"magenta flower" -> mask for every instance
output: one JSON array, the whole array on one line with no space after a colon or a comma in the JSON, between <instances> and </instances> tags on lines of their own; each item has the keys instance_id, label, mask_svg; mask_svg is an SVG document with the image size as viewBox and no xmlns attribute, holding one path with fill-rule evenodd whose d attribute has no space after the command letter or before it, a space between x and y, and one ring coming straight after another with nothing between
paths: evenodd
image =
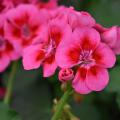
<instances>
[{"instance_id":1,"label":"magenta flower","mask_svg":"<svg viewBox=\"0 0 120 120\"><path fill-rule=\"evenodd\" d=\"M116 26L112 26L114 27L109 28L105 31L102 33L101 34L102 41L106 43L113 51L115 54L120 55L120 28Z\"/></svg>"},{"instance_id":2,"label":"magenta flower","mask_svg":"<svg viewBox=\"0 0 120 120\"><path fill-rule=\"evenodd\" d=\"M60 81L62 82L66 82L72 80L73 80L74 76L74 73L72 69L66 68L68 69L62 69L59 71L59 75L58 76Z\"/></svg>"},{"instance_id":3,"label":"magenta flower","mask_svg":"<svg viewBox=\"0 0 120 120\"><path fill-rule=\"evenodd\" d=\"M32 44L38 35L42 34L42 33L44 26L43 24L46 23L46 19L44 18L44 22L43 19L44 15L43 15L44 13L43 12L38 10L34 5L20 5L16 8L14 8L10 10L6 13L6 18L7 20L5 30L6 28L6 37L11 40L12 43L16 44L16 45L20 51L24 50L22 49L31 44ZM31 11L32 9L32 13Z\"/></svg>"},{"instance_id":4,"label":"magenta flower","mask_svg":"<svg viewBox=\"0 0 120 120\"><path fill-rule=\"evenodd\" d=\"M108 84L109 78L108 72L106 68L112 68L115 63L116 59L114 54L110 48L105 44L101 42L100 41L100 36L98 32L95 29L91 28L87 28L83 27L85 28L76 28L71 39L67 40L68 41L61 42L57 50L56 55L56 60L58 65L62 68L70 68L76 66L77 66L77 71L74 79L72 85L76 92L80 93L81 94L86 94L91 92L92 91L99 91L105 88L106 85Z\"/></svg>"},{"instance_id":5,"label":"magenta flower","mask_svg":"<svg viewBox=\"0 0 120 120\"><path fill-rule=\"evenodd\" d=\"M72 34L70 27L65 23L61 21L57 20L51 20L48 25L48 30L46 25L46 32L44 33L44 37L46 38L39 38L37 43L35 44L30 46L25 49L23 55L23 61L24 69L28 70L32 69L36 69L40 67L41 63L43 66L43 75L44 77L48 77L54 74L55 70L56 70L57 66L55 58L56 50L59 45L60 42L65 40L69 38L70 38L71 32Z\"/></svg>"},{"instance_id":6,"label":"magenta flower","mask_svg":"<svg viewBox=\"0 0 120 120\"><path fill-rule=\"evenodd\" d=\"M57 9L56 10L53 15L55 15L53 16L57 19L63 20L70 25L72 29L75 29L75 27L83 27L84 26L89 27L93 27L95 25L95 21L93 17L88 13L83 11L79 12L74 10L74 8L72 7L67 8L62 6L63 7L60 7Z\"/></svg>"},{"instance_id":7,"label":"magenta flower","mask_svg":"<svg viewBox=\"0 0 120 120\"><path fill-rule=\"evenodd\" d=\"M17 53L17 49L16 46L11 43L5 36L5 28L4 30L5 17L2 15L0 15L0 72L3 72L8 66L11 60L15 60L19 58L20 57L18 51Z\"/></svg>"},{"instance_id":8,"label":"magenta flower","mask_svg":"<svg viewBox=\"0 0 120 120\"><path fill-rule=\"evenodd\" d=\"M107 44L113 51L116 55L119 55L120 53L120 28L118 26L114 26L110 28L106 28L99 24L97 24L93 27L100 33L101 37L101 41Z\"/></svg>"}]
</instances>

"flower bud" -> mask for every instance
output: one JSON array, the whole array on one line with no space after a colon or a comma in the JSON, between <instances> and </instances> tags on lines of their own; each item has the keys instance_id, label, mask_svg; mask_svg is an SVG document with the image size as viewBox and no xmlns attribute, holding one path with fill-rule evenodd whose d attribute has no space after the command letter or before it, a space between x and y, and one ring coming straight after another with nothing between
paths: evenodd
<instances>
[{"instance_id":1,"label":"flower bud","mask_svg":"<svg viewBox=\"0 0 120 120\"><path fill-rule=\"evenodd\" d=\"M72 69L61 69L59 72L59 76L58 76L60 81L62 82L66 82L72 80L74 78L74 74Z\"/></svg>"}]
</instances>

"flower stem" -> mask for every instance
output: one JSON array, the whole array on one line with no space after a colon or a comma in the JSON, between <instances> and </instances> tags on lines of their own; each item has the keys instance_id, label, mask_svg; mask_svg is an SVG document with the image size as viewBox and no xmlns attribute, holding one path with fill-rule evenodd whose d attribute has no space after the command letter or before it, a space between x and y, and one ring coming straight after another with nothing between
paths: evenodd
<instances>
[{"instance_id":1,"label":"flower stem","mask_svg":"<svg viewBox=\"0 0 120 120\"><path fill-rule=\"evenodd\" d=\"M60 118L65 105L69 98L72 93L72 88L69 86L67 90L62 97L58 103L56 107L56 109L55 113L52 118L51 120L59 120Z\"/></svg>"},{"instance_id":2,"label":"flower stem","mask_svg":"<svg viewBox=\"0 0 120 120\"><path fill-rule=\"evenodd\" d=\"M7 82L9 82L7 84L7 88L6 93L4 98L4 102L5 104L9 104L12 93L14 80L17 68L17 62L14 62L12 65L11 71Z\"/></svg>"}]
</instances>

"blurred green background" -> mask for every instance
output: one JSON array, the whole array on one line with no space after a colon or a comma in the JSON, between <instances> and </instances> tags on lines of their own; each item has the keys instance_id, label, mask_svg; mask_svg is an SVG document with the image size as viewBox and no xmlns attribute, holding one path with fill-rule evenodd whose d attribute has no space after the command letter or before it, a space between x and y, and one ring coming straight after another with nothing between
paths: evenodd
<instances>
[{"instance_id":1,"label":"blurred green background","mask_svg":"<svg viewBox=\"0 0 120 120\"><path fill-rule=\"evenodd\" d=\"M63 94L62 93L60 89L60 84L57 78L57 74L49 79L42 78L42 74L41 69L32 71L24 71L21 63L20 62L17 73L14 87L13 98L11 107L15 109L20 115L22 119L23 120L50 120L52 114L52 110L53 100L56 97L61 98L59 97ZM73 113L77 116L80 117L80 120L120 120L120 59L119 57L115 67L113 68L115 69L110 70L110 82L108 86L104 91L96 93L92 93L88 95L81 96L77 96L77 98L75 99L75 97L71 98L70 103L71 104ZM68 6L74 6L76 10L80 10L85 11L83 10L90 12L97 22L107 27L114 25L120 25L120 0L60 0L59 4L65 5ZM8 73L9 75L10 67L4 75L4 79L7 79ZM17 119L4 119L7 120L20 120L20 118L16 115ZM3 113L2 112L2 108L0 106L0 117ZM76 100L77 99L79 99L79 101L77 100L77 103ZM9 113L9 109L8 111L7 115ZM5 118L1 119L0 120L5 120L3 119Z\"/></svg>"}]
</instances>

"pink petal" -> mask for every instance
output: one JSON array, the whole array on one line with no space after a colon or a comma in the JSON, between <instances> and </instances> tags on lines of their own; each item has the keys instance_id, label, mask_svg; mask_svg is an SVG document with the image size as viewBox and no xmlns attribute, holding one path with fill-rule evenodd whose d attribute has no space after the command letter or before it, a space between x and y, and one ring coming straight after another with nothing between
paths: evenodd
<instances>
[{"instance_id":1,"label":"pink petal","mask_svg":"<svg viewBox=\"0 0 120 120\"><path fill-rule=\"evenodd\" d=\"M54 55L52 56L51 56L44 61L43 66L43 76L45 77L49 77L53 75L54 74L57 67L57 66Z\"/></svg>"},{"instance_id":2,"label":"pink petal","mask_svg":"<svg viewBox=\"0 0 120 120\"><path fill-rule=\"evenodd\" d=\"M14 60L18 60L21 56L20 52L18 52L14 50L14 52L13 50L10 54L9 53L10 59L14 61Z\"/></svg>"},{"instance_id":3,"label":"pink petal","mask_svg":"<svg viewBox=\"0 0 120 120\"><path fill-rule=\"evenodd\" d=\"M7 68L10 63L10 60L8 56L4 55L0 55L0 72L2 72Z\"/></svg>"},{"instance_id":4,"label":"pink petal","mask_svg":"<svg viewBox=\"0 0 120 120\"><path fill-rule=\"evenodd\" d=\"M85 68L79 68L77 72L73 81L72 85L75 91L81 94L87 94L91 92L91 90L87 87L86 83L86 79L87 71Z\"/></svg>"},{"instance_id":5,"label":"pink petal","mask_svg":"<svg viewBox=\"0 0 120 120\"><path fill-rule=\"evenodd\" d=\"M94 91L100 91L104 89L107 85L109 81L109 75L107 69L102 68L95 66L93 67L91 67L88 71L86 78L86 83L89 88Z\"/></svg>"},{"instance_id":6,"label":"pink petal","mask_svg":"<svg viewBox=\"0 0 120 120\"><path fill-rule=\"evenodd\" d=\"M101 25L97 23L96 23L94 27L99 33L102 33L106 31L108 29L106 28Z\"/></svg>"},{"instance_id":7,"label":"pink petal","mask_svg":"<svg viewBox=\"0 0 120 120\"><path fill-rule=\"evenodd\" d=\"M77 64L79 59L80 53L80 46L73 44L69 44L61 43L59 47L57 49L56 54L55 58L56 56L56 61L59 67L60 66L62 68L68 68L72 67Z\"/></svg>"},{"instance_id":8,"label":"pink petal","mask_svg":"<svg viewBox=\"0 0 120 120\"><path fill-rule=\"evenodd\" d=\"M84 26L93 27L95 24L95 19L87 12L84 11L80 12L79 20L79 24L82 26Z\"/></svg>"},{"instance_id":9,"label":"pink petal","mask_svg":"<svg viewBox=\"0 0 120 120\"><path fill-rule=\"evenodd\" d=\"M116 61L116 57L112 50L105 44L104 43L100 43L98 47L96 49L93 54L93 59L95 59L96 64L104 68L109 68L113 67Z\"/></svg>"},{"instance_id":10,"label":"pink petal","mask_svg":"<svg viewBox=\"0 0 120 120\"><path fill-rule=\"evenodd\" d=\"M42 50L40 45L32 45L24 49L23 54L23 63L24 69L28 70L35 69L39 68L41 64L44 59L45 55L45 52Z\"/></svg>"},{"instance_id":11,"label":"pink petal","mask_svg":"<svg viewBox=\"0 0 120 120\"><path fill-rule=\"evenodd\" d=\"M118 27L117 38L117 39L115 46L111 49L116 53L114 54L120 55L120 27Z\"/></svg>"},{"instance_id":12,"label":"pink petal","mask_svg":"<svg viewBox=\"0 0 120 120\"><path fill-rule=\"evenodd\" d=\"M85 49L89 50L93 50L97 47L100 42L100 35L99 34L95 29L91 28L83 27L85 28L76 28L73 34L74 40L74 42L80 45L82 49L87 50Z\"/></svg>"},{"instance_id":13,"label":"pink petal","mask_svg":"<svg viewBox=\"0 0 120 120\"><path fill-rule=\"evenodd\" d=\"M117 40L117 26L113 26L113 27L107 30L101 34L102 41L104 42L111 47L115 47L114 46Z\"/></svg>"},{"instance_id":14,"label":"pink petal","mask_svg":"<svg viewBox=\"0 0 120 120\"><path fill-rule=\"evenodd\" d=\"M55 42L58 47L58 45L62 40L66 41L65 40L70 38L68 37L72 34L72 30L69 25L64 22L64 21L56 19L54 19L50 21L49 24L49 28L51 40L52 38Z\"/></svg>"},{"instance_id":15,"label":"pink petal","mask_svg":"<svg viewBox=\"0 0 120 120\"><path fill-rule=\"evenodd\" d=\"M19 46L18 48L16 43L15 45L10 42L6 39L5 40L6 45L5 43L6 47L6 48L4 52L9 56L10 60L16 60L21 57L21 53L20 52L22 51L19 51Z\"/></svg>"},{"instance_id":16,"label":"pink petal","mask_svg":"<svg viewBox=\"0 0 120 120\"><path fill-rule=\"evenodd\" d=\"M38 24L42 22L42 23L45 22L46 21L45 18L43 22L42 17L44 16L42 14L44 13L40 12L39 11L35 5L29 4L22 4L18 6L16 10L19 14L18 17L24 16L26 12L26 14L27 14L29 18L27 19L29 19L29 23L36 24ZM31 11L32 9L32 13Z\"/></svg>"}]
</instances>

